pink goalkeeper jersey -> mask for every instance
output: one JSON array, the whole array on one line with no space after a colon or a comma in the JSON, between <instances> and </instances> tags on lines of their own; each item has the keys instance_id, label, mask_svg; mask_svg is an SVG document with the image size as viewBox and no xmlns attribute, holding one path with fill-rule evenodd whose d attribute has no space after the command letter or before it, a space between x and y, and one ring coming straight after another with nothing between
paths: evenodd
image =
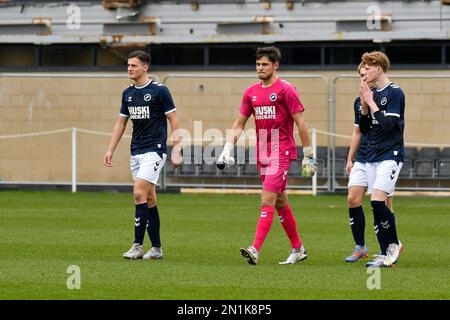
<instances>
[{"instance_id":1,"label":"pink goalkeeper jersey","mask_svg":"<svg viewBox=\"0 0 450 320\"><path fill-rule=\"evenodd\" d=\"M300 101L296 88L290 83L279 78L271 86L263 88L261 83L257 83L251 86L245 91L240 109L240 113L247 117L253 114L255 119L257 142L257 162L262 165L267 164L267 158L273 159L276 153L283 158L287 157L292 160L297 158L295 141L293 134L294 125L293 114L304 111L304 107Z\"/></svg>"}]
</instances>

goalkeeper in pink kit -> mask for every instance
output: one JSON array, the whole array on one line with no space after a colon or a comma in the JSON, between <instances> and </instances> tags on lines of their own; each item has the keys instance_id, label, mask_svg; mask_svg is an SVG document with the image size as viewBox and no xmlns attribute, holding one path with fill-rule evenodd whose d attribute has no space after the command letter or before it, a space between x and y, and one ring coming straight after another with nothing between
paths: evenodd
<instances>
[{"instance_id":1,"label":"goalkeeper in pink kit","mask_svg":"<svg viewBox=\"0 0 450 320\"><path fill-rule=\"evenodd\" d=\"M317 171L317 162L314 156L307 127L302 115L304 108L293 85L279 78L276 74L280 62L281 56L279 49L273 46L256 49L256 68L260 82L251 86L245 91L240 109L240 114L232 126L232 133L217 161L218 168L224 168L234 164L232 153L233 148L244 128L249 117L253 115L255 119L257 142L257 164L263 186L261 197L261 210L253 245L241 249L241 256L245 257L249 264L256 264L258 260L263 243L271 227L276 210L280 222L289 238L292 248L286 261L280 262L280 264L292 264L306 259L307 253L303 245L297 230L296 221L288 201L286 191L290 163L297 158L296 146L293 134L295 122L303 147L302 176L311 177Z\"/></svg>"}]
</instances>

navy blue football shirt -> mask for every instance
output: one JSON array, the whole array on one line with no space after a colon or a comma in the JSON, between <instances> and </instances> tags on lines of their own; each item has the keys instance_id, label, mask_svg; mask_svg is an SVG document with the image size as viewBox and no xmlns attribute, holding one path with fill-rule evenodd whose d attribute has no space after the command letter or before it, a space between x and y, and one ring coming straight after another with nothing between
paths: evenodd
<instances>
[{"instance_id":1,"label":"navy blue football shirt","mask_svg":"<svg viewBox=\"0 0 450 320\"><path fill-rule=\"evenodd\" d=\"M404 122L405 98L403 91L398 86L390 81L384 88L380 89L373 88L373 93L374 100L383 115L391 121L392 117L396 118L394 126L388 131L382 128L371 111L370 113L371 121L371 127L368 134L367 162L372 163L387 160L404 161L404 141L403 136L405 121Z\"/></svg>"},{"instance_id":2,"label":"navy blue football shirt","mask_svg":"<svg viewBox=\"0 0 450 320\"><path fill-rule=\"evenodd\" d=\"M167 114L176 110L170 93L167 87L157 81L151 80L148 83L140 87L132 85L123 91L122 98L122 103L120 111L121 116L130 118L133 123L133 127L131 145L131 155L143 154L149 152L167 153L166 149L167 131Z\"/></svg>"}]
</instances>

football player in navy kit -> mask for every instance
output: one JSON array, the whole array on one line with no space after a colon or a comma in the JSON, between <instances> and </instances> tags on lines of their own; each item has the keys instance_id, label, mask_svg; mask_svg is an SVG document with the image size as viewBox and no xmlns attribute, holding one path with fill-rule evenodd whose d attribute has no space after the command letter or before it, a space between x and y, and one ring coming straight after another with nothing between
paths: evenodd
<instances>
[{"instance_id":1,"label":"football player in navy kit","mask_svg":"<svg viewBox=\"0 0 450 320\"><path fill-rule=\"evenodd\" d=\"M174 167L180 166L182 161L178 132L179 126L176 110L170 93L167 87L149 78L147 74L150 64L150 57L145 51L135 51L128 56L128 75L135 83L123 91L120 112L112 133L112 137L104 158L104 165L112 168L112 160L114 152L124 132L129 118L133 123L133 130L132 134L130 166L134 182L133 194L134 192L135 214L134 222L135 228L135 238L132 247L122 255L128 259L161 259L163 256L160 238L160 222L156 199L156 187L160 172L165 163L167 155L166 141L167 137L167 118L171 124L173 148L171 155L171 160ZM150 250L144 254L143 245L146 227L152 244Z\"/></svg>"},{"instance_id":2,"label":"football player in navy kit","mask_svg":"<svg viewBox=\"0 0 450 320\"><path fill-rule=\"evenodd\" d=\"M404 160L404 142L403 138L404 124L405 97L403 91L388 79L386 73L390 65L388 57L383 52L376 51L363 54L362 59L366 73L365 81L361 81L360 94L365 103L361 105L360 131L367 134L368 139L366 159L366 166L368 189L371 194L371 201L374 217L374 225L378 225L377 235L381 248L381 254L365 265L369 267L390 267L396 265L400 250L394 215L385 203L388 195L393 192ZM369 88L368 83L374 83L374 89Z\"/></svg>"},{"instance_id":3,"label":"football player in navy kit","mask_svg":"<svg viewBox=\"0 0 450 320\"><path fill-rule=\"evenodd\" d=\"M348 186L348 199L349 217L352 234L355 242L355 246L351 255L345 258L345 261L352 263L364 258L368 258L368 249L365 244L365 217L363 207L363 199L368 187L366 168L366 156L368 140L367 134L362 134L359 128L361 113L361 104L364 102L359 95L355 100L353 105L354 111L354 127L351 140L349 153L347 158L346 171L349 177ZM361 81L366 81L366 71L364 67L364 63L361 62L357 69ZM393 213L393 192L387 195L386 205ZM375 232L378 229L379 225L374 225ZM369 83L369 87L373 87L373 83ZM400 252L403 247L400 242Z\"/></svg>"}]
</instances>

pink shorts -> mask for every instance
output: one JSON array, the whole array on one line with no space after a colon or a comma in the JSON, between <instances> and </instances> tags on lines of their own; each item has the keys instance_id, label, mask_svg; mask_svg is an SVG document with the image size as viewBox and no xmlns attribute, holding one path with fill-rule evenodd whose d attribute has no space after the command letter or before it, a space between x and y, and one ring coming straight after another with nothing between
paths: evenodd
<instances>
[{"instance_id":1,"label":"pink shorts","mask_svg":"<svg viewBox=\"0 0 450 320\"><path fill-rule=\"evenodd\" d=\"M258 163L258 167L262 183L263 183L263 190L276 193L278 194L283 192L287 187L288 177L288 173L290 165L291 159L287 158L283 158L278 161L271 161L270 165L264 166Z\"/></svg>"}]
</instances>

